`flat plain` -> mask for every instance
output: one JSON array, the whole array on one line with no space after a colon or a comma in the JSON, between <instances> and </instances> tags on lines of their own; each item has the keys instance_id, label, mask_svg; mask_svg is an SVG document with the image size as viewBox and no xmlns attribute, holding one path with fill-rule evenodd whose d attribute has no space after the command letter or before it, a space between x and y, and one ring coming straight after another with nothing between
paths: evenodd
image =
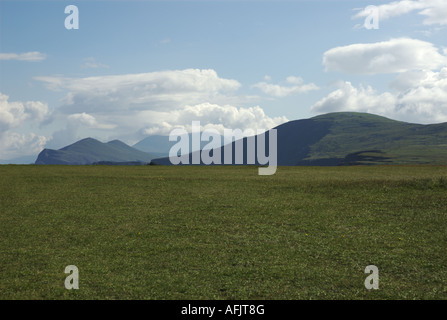
<instances>
[{"instance_id":1,"label":"flat plain","mask_svg":"<svg viewBox=\"0 0 447 320\"><path fill-rule=\"evenodd\" d=\"M0 299L307 299L447 299L447 166L411 165L324 167L279 167L274 176L259 176L255 166L68 166L0 165ZM66 290L64 284L67 275L64 271L69 264L79 268L79 290ZM365 289L365 268L373 264L379 269L379 290Z\"/></svg>"}]
</instances>

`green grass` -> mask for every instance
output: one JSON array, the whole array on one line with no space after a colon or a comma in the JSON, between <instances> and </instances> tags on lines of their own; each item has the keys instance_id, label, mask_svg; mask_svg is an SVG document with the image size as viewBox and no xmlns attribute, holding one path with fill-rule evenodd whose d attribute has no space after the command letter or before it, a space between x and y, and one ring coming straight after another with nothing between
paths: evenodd
<instances>
[{"instance_id":1,"label":"green grass","mask_svg":"<svg viewBox=\"0 0 447 320\"><path fill-rule=\"evenodd\" d=\"M447 299L447 166L290 167L280 167L274 176L258 176L256 167L234 166L130 166L0 166L0 299ZM67 265L77 265L80 275L79 290L64 289L65 271ZM364 286L366 265L379 267L379 290L367 290Z\"/></svg>"},{"instance_id":2,"label":"green grass","mask_svg":"<svg viewBox=\"0 0 447 320\"><path fill-rule=\"evenodd\" d=\"M413 124L389 119L372 114L351 112L337 112L322 115L312 118L320 122L326 122L331 124L329 133L316 143L312 145L306 159L311 160L323 158L343 158L350 153L372 150L381 150L380 156L388 158L390 164L431 164L446 165L447 153L447 123L433 124L429 125ZM373 161L372 163L381 164Z\"/></svg>"}]
</instances>

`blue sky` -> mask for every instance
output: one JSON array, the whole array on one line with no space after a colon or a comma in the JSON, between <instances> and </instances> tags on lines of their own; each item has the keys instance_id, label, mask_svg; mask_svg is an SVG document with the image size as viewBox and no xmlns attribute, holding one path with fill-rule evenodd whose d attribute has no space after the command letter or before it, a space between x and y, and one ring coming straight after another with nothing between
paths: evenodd
<instances>
[{"instance_id":1,"label":"blue sky","mask_svg":"<svg viewBox=\"0 0 447 320\"><path fill-rule=\"evenodd\" d=\"M204 128L268 129L286 121L311 117L325 112L344 111L372 112L398 120L420 123L447 122L447 1L439 0L365 1L298 0L280 1L36 1L0 1L0 159L10 159L21 156L38 154L43 148L59 148L89 136L105 141L120 139L131 145L150 134L168 134L175 127L189 128L192 121L200 121ZM79 29L66 30L64 23L67 16L63 11L67 5L76 5L79 11ZM366 29L363 24L370 12L364 9L371 4L378 10L379 29Z\"/></svg>"}]
</instances>

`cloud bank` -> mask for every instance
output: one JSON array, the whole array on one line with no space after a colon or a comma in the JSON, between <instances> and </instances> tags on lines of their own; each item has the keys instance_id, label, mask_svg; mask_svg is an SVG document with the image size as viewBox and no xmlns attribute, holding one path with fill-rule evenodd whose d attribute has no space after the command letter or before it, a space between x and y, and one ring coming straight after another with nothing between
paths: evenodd
<instances>
[{"instance_id":1,"label":"cloud bank","mask_svg":"<svg viewBox=\"0 0 447 320\"><path fill-rule=\"evenodd\" d=\"M209 103L203 103L197 105L187 106L169 113L158 113L149 111L145 114L147 118L156 118L157 122L145 129L145 134L163 134L167 135L173 128L182 128L190 131L192 121L200 121L203 129L215 128L222 134L224 129L242 129L240 130L250 129L254 130L261 129L270 129L289 120L285 117L268 117L264 112L262 108L258 106L245 108L246 107L237 107L230 105L220 105Z\"/></svg>"},{"instance_id":2,"label":"cloud bank","mask_svg":"<svg viewBox=\"0 0 447 320\"><path fill-rule=\"evenodd\" d=\"M339 81L338 88L317 102L311 107L311 111L317 113L340 111L353 111L373 113L396 119L419 123L447 122L447 60L445 52L441 53L432 43L408 38L400 38L381 42L365 44L356 44L330 49L323 54L323 63L328 71L339 71L349 74L374 74L397 73L396 79L389 84L390 92L379 93L370 86L361 86L355 87L350 81Z\"/></svg>"},{"instance_id":3,"label":"cloud bank","mask_svg":"<svg viewBox=\"0 0 447 320\"><path fill-rule=\"evenodd\" d=\"M431 43L415 39L407 38L399 38L386 41L374 43L365 43L355 44L333 48L327 51L323 55L323 61L326 71L338 71L350 74L368 74L391 73L398 73L413 70L433 70L445 65L447 65L447 57L439 52L439 50Z\"/></svg>"},{"instance_id":4,"label":"cloud bank","mask_svg":"<svg viewBox=\"0 0 447 320\"><path fill-rule=\"evenodd\" d=\"M21 102L19 101L9 102L9 96L0 93L0 135L4 132L17 127L23 124L26 120L31 120L39 122L43 121L49 114L48 105L39 101L33 101Z\"/></svg>"},{"instance_id":5,"label":"cloud bank","mask_svg":"<svg viewBox=\"0 0 447 320\"><path fill-rule=\"evenodd\" d=\"M314 90L319 90L318 86L313 83L305 84L303 78L292 76L286 77L285 85L274 84L266 82L260 82L253 85L252 84L252 88L257 88L266 94L276 97L283 97L288 96L294 94L305 93ZM267 75L266 80L270 79Z\"/></svg>"},{"instance_id":6,"label":"cloud bank","mask_svg":"<svg viewBox=\"0 0 447 320\"><path fill-rule=\"evenodd\" d=\"M64 89L69 91L64 101L64 105L60 110L69 113L75 111L79 113L83 112L90 113L101 111L107 112L128 110L129 111L152 109L164 110L175 109L180 105L186 103L192 104L210 100L224 100L227 94L236 91L241 85L237 80L220 78L214 70L184 69L186 70L161 71L157 72L80 78L42 77L36 77L35 79L43 82L51 90L59 91Z\"/></svg>"},{"instance_id":7,"label":"cloud bank","mask_svg":"<svg viewBox=\"0 0 447 320\"><path fill-rule=\"evenodd\" d=\"M8 96L0 93L0 159L8 159L22 155L28 155L40 152L48 140L45 136L40 136L34 133L23 134L14 131L27 124L37 123L41 123L45 121L49 115L48 105L39 101L29 101L25 102L17 101L10 102Z\"/></svg>"},{"instance_id":8,"label":"cloud bank","mask_svg":"<svg viewBox=\"0 0 447 320\"><path fill-rule=\"evenodd\" d=\"M338 88L312 106L311 111L317 113L322 113L338 111L351 111L372 113L382 115L394 119L399 119L416 123L434 123L447 122L447 66L438 72L424 71L408 72L400 75L391 85L393 91L389 92L379 93L370 86L365 87L361 86L357 87L353 86L351 82L343 81L338 83Z\"/></svg>"},{"instance_id":9,"label":"cloud bank","mask_svg":"<svg viewBox=\"0 0 447 320\"><path fill-rule=\"evenodd\" d=\"M288 120L284 117L270 117L264 113L261 107L254 105L247 106L247 98L236 94L241 85L237 80L222 78L213 69L186 69L184 70L171 70L146 73L78 78L48 77L39 77L35 78L51 90L67 92L62 104L57 110L57 117L67 119L67 130L60 132L62 136L72 137L75 131L82 127L93 129L108 130L113 129L114 136L127 135L131 132L138 132L139 138L151 134L168 134L173 128L182 127L188 130L192 121L200 121L204 128L214 128L220 130L225 128L234 129L269 129ZM297 85L301 85L302 79L290 77L287 82Z\"/></svg>"}]
</instances>

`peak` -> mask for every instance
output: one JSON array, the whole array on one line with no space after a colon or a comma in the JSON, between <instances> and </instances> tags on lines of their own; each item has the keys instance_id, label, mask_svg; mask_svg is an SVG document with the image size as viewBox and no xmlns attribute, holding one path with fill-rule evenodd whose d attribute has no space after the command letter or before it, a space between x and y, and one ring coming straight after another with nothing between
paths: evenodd
<instances>
[{"instance_id":1,"label":"peak","mask_svg":"<svg viewBox=\"0 0 447 320\"><path fill-rule=\"evenodd\" d=\"M78 148L79 147L83 147L87 145L98 145L103 143L91 137L88 137L75 142L72 144L62 148L59 150L66 150L74 147Z\"/></svg>"},{"instance_id":2,"label":"peak","mask_svg":"<svg viewBox=\"0 0 447 320\"><path fill-rule=\"evenodd\" d=\"M380 116L368 113L362 112L330 112L328 113L319 115L314 117L314 118L333 117L354 117L371 116L380 117Z\"/></svg>"},{"instance_id":3,"label":"peak","mask_svg":"<svg viewBox=\"0 0 447 320\"><path fill-rule=\"evenodd\" d=\"M83 139L82 139L76 142L99 142L98 140L90 137L88 137Z\"/></svg>"},{"instance_id":4,"label":"peak","mask_svg":"<svg viewBox=\"0 0 447 320\"><path fill-rule=\"evenodd\" d=\"M77 141L72 144L73 145L78 144L95 143L103 143L98 140L90 137L86 138L85 138Z\"/></svg>"},{"instance_id":5,"label":"peak","mask_svg":"<svg viewBox=\"0 0 447 320\"><path fill-rule=\"evenodd\" d=\"M117 139L107 142L107 144L118 145L126 145L125 143Z\"/></svg>"}]
</instances>

